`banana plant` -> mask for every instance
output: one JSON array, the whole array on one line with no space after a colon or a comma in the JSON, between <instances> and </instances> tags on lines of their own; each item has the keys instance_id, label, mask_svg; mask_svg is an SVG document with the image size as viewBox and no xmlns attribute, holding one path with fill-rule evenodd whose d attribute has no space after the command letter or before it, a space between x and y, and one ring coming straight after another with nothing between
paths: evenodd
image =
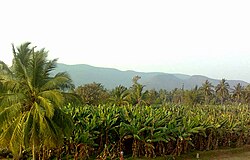
<instances>
[{"instance_id":1,"label":"banana plant","mask_svg":"<svg viewBox=\"0 0 250 160\"><path fill-rule=\"evenodd\" d=\"M119 111L118 107L114 106L99 105L97 108L98 112L95 113L98 119L99 119L99 123L97 124L95 124L99 127L97 128L100 133L99 140L99 147L98 151L100 154L102 149L103 150L106 147L106 150L110 152L111 153L102 153L103 154L107 154L111 157L113 157L113 155L111 154L115 154L117 153L112 153L107 149L110 148L110 144L115 144L117 140L118 142L119 136L118 134L119 126L118 120L119 116Z\"/></svg>"},{"instance_id":2,"label":"banana plant","mask_svg":"<svg viewBox=\"0 0 250 160\"><path fill-rule=\"evenodd\" d=\"M191 146L195 146L194 145L191 140L192 140L191 137L193 134L196 134L200 132L204 132L204 128L203 127L199 125L199 122L197 116L195 117L189 117L188 115L185 117L183 117L182 121L179 122L176 127L177 127L176 130L178 132L174 132L176 133L176 139L177 139L176 143L176 147L173 152L174 155L178 155L178 156L183 152L185 152L186 154L188 145L189 143Z\"/></svg>"},{"instance_id":3,"label":"banana plant","mask_svg":"<svg viewBox=\"0 0 250 160\"><path fill-rule=\"evenodd\" d=\"M147 126L147 133L144 139L145 153L145 157L152 158L156 156L155 150L157 146L160 152L161 155L164 155L166 150L162 144L167 143L172 139L170 132L166 126L166 123L171 115L171 112L166 112L165 108L161 108L157 109L151 109L153 112L150 113L151 118ZM156 144L160 144L161 145L156 146L158 145ZM165 113L167 114L162 114Z\"/></svg>"}]
</instances>

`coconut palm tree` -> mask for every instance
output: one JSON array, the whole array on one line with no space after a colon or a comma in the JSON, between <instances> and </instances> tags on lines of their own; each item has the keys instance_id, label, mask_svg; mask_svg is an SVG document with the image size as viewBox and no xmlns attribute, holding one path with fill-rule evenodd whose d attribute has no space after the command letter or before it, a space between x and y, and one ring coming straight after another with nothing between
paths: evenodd
<instances>
[{"instance_id":1,"label":"coconut palm tree","mask_svg":"<svg viewBox=\"0 0 250 160\"><path fill-rule=\"evenodd\" d=\"M196 106L197 104L201 102L201 97L202 97L199 89L198 88L197 84L194 88L195 89L188 90L184 92L184 99L185 103L189 105Z\"/></svg>"},{"instance_id":2,"label":"coconut palm tree","mask_svg":"<svg viewBox=\"0 0 250 160\"><path fill-rule=\"evenodd\" d=\"M138 84L138 80L142 77L136 76L134 78L133 76L132 82L133 80L133 84L131 88L130 89L131 93L130 94L130 103L134 105L145 105L146 103L146 97L148 93L148 91L143 91L143 90L145 86L146 85L143 85L139 83Z\"/></svg>"},{"instance_id":3,"label":"coconut palm tree","mask_svg":"<svg viewBox=\"0 0 250 160\"><path fill-rule=\"evenodd\" d=\"M125 105L129 105L128 98L129 93L128 90L125 86L120 85L116 87L111 91L111 95L109 99L111 103L116 105L118 106Z\"/></svg>"},{"instance_id":4,"label":"coconut palm tree","mask_svg":"<svg viewBox=\"0 0 250 160\"><path fill-rule=\"evenodd\" d=\"M223 104L228 96L229 96L229 89L230 87L228 83L225 79L222 79L219 84L215 87L215 90L217 94L221 101L221 105L223 105Z\"/></svg>"},{"instance_id":5,"label":"coconut palm tree","mask_svg":"<svg viewBox=\"0 0 250 160\"><path fill-rule=\"evenodd\" d=\"M243 95L244 86L243 88L239 82L236 86L234 86L233 92L233 96L235 100L238 104L241 103L241 99Z\"/></svg>"},{"instance_id":6,"label":"coconut palm tree","mask_svg":"<svg viewBox=\"0 0 250 160\"><path fill-rule=\"evenodd\" d=\"M210 98L213 94L213 87L214 87L207 79L202 85L200 89L201 89L202 93L204 94L205 102L206 106L209 102Z\"/></svg>"},{"instance_id":7,"label":"coconut palm tree","mask_svg":"<svg viewBox=\"0 0 250 160\"><path fill-rule=\"evenodd\" d=\"M59 146L63 144L63 138L70 135L72 127L72 123L71 118L62 111L60 107L64 105L65 97L69 94L63 91L68 91L74 87L68 73L59 73L53 76L50 73L55 69L57 60L47 60L48 52L43 49L35 51L35 47L30 48L30 43L25 43L16 48L12 44L14 59L13 57L12 66L8 67L4 62L1 62L0 81L2 88L0 92L0 128L2 131L0 134L0 146L7 147L11 150L14 156L17 156L21 154L22 150L31 148L34 160L36 157L36 152L39 151L41 146L48 149Z\"/></svg>"},{"instance_id":8,"label":"coconut palm tree","mask_svg":"<svg viewBox=\"0 0 250 160\"><path fill-rule=\"evenodd\" d=\"M184 95L184 90L182 89L174 88L176 89L172 90L172 102L178 104L179 104L183 103Z\"/></svg>"},{"instance_id":9,"label":"coconut palm tree","mask_svg":"<svg viewBox=\"0 0 250 160\"><path fill-rule=\"evenodd\" d=\"M145 101L147 105L154 105L162 103L159 97L159 95L158 91L155 90L155 89L151 89L147 91L147 93Z\"/></svg>"},{"instance_id":10,"label":"coconut palm tree","mask_svg":"<svg viewBox=\"0 0 250 160\"><path fill-rule=\"evenodd\" d=\"M243 99L244 103L249 104L250 102L250 85L246 85L248 86L244 87L243 92Z\"/></svg>"}]
</instances>

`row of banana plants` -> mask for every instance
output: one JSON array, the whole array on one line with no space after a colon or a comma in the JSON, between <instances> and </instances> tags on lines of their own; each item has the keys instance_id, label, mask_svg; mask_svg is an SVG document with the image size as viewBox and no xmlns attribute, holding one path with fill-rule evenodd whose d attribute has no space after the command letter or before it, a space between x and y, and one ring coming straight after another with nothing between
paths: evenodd
<instances>
[{"instance_id":1,"label":"row of banana plants","mask_svg":"<svg viewBox=\"0 0 250 160\"><path fill-rule=\"evenodd\" d=\"M134 157L140 157L144 156L150 158L158 156L170 155L177 156L183 153L186 153L192 150L213 150L222 147L238 147L246 144L250 135L250 114L248 106L180 106L171 104L157 107L153 106L111 106L107 105L91 106L80 106L76 107L70 105L65 107L65 111L73 117L75 123L75 127L72 139L67 142L64 150L65 155L74 155L75 158L87 159L93 156L98 159L113 159L118 157L121 150L126 155L130 155Z\"/></svg>"}]
</instances>

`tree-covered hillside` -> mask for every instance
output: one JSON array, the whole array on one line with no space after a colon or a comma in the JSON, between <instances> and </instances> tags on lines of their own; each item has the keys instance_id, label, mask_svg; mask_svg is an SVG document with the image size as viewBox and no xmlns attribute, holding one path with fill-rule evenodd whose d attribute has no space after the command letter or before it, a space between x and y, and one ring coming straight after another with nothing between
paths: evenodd
<instances>
[{"instance_id":1,"label":"tree-covered hillside","mask_svg":"<svg viewBox=\"0 0 250 160\"><path fill-rule=\"evenodd\" d=\"M119 85L122 85L128 87L132 85L132 78L137 75L141 77L140 81L144 86L145 84L147 89L154 89L159 90L161 89L172 90L176 88L180 88L184 85L184 89L190 89L195 87L196 85L201 86L205 80L209 80L213 85L217 85L220 80L214 79L199 75L195 75L191 76L182 74L172 74L157 72L145 73L147 72L125 71L121 71L116 69L110 68L95 67L93 66L83 64L69 65L58 63L55 72L68 72L72 79L75 85L78 86L94 82L103 84L107 89L112 89ZM239 83L244 86L248 85L248 83L240 80L228 80L229 86L234 86Z\"/></svg>"}]
</instances>

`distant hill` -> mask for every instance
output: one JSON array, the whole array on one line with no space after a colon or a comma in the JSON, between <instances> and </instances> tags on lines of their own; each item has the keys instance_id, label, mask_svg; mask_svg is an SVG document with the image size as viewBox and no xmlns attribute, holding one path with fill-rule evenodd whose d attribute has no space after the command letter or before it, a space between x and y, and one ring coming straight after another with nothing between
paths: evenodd
<instances>
[{"instance_id":1,"label":"distant hill","mask_svg":"<svg viewBox=\"0 0 250 160\"><path fill-rule=\"evenodd\" d=\"M206 80L209 80L214 86L218 84L220 80L216 79L212 79L205 76L199 75L193 75L193 76L182 74L171 74L159 72L146 72L126 71L122 71L112 68L108 68L96 67L84 64L69 65L58 63L57 67L55 72L63 72L65 71L69 73L75 85L78 86L83 85L89 83L95 82L103 84L106 89L112 89L119 85L122 85L128 87L132 86L132 78L137 75L141 77L139 82L145 85L147 89L157 89L155 90L163 89L172 90L175 88L182 88L183 85L185 89L190 89L195 87L195 85L201 86ZM244 86L248 85L248 83L244 81L238 80L227 80L232 89L237 83L240 83Z\"/></svg>"}]
</instances>

